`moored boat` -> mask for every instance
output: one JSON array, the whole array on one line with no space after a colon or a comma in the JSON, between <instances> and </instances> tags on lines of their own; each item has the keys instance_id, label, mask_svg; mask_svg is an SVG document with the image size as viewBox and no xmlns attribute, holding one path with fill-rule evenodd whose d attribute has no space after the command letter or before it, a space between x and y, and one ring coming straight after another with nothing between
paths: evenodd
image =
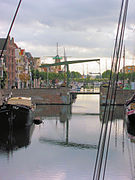
<instances>
[{"instance_id":1,"label":"moored boat","mask_svg":"<svg viewBox=\"0 0 135 180\"><path fill-rule=\"evenodd\" d=\"M126 103L126 112L127 118L129 122L135 123L135 93Z\"/></svg>"},{"instance_id":2,"label":"moored boat","mask_svg":"<svg viewBox=\"0 0 135 180\"><path fill-rule=\"evenodd\" d=\"M10 97L7 102L0 106L0 122L1 126L8 127L13 126L11 127L18 128L29 126L33 123L33 113L34 107L31 100L31 97Z\"/></svg>"},{"instance_id":3,"label":"moored boat","mask_svg":"<svg viewBox=\"0 0 135 180\"><path fill-rule=\"evenodd\" d=\"M133 122L128 122L127 125L127 132L128 138L129 138L131 142L135 143L135 123Z\"/></svg>"}]
</instances>

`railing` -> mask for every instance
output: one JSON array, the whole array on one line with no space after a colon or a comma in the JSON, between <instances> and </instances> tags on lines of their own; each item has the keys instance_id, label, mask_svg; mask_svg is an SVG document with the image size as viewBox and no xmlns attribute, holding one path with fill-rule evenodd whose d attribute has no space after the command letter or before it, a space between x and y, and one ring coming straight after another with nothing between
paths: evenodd
<instances>
[{"instance_id":1,"label":"railing","mask_svg":"<svg viewBox=\"0 0 135 180\"><path fill-rule=\"evenodd\" d=\"M96 88L86 89L81 88L83 89L72 89L71 88L70 93L79 94L100 94L100 88Z\"/></svg>"}]
</instances>

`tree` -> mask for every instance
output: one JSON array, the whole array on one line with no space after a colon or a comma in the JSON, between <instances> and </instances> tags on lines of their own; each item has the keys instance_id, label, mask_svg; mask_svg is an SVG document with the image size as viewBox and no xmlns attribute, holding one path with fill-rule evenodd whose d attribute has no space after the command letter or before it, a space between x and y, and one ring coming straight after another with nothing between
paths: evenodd
<instances>
[{"instance_id":1,"label":"tree","mask_svg":"<svg viewBox=\"0 0 135 180\"><path fill-rule=\"evenodd\" d=\"M35 72L36 79L39 79L40 77L40 73L38 69L36 69Z\"/></svg>"},{"instance_id":2,"label":"tree","mask_svg":"<svg viewBox=\"0 0 135 180\"><path fill-rule=\"evenodd\" d=\"M104 71L102 74L102 78L110 78L111 70L106 70L108 71Z\"/></svg>"},{"instance_id":3,"label":"tree","mask_svg":"<svg viewBox=\"0 0 135 180\"><path fill-rule=\"evenodd\" d=\"M28 74L22 73L19 75L19 77L21 81L26 83L30 78L30 76Z\"/></svg>"},{"instance_id":4,"label":"tree","mask_svg":"<svg viewBox=\"0 0 135 180\"><path fill-rule=\"evenodd\" d=\"M81 78L81 74L78 72L73 71L71 72L70 73L70 78Z\"/></svg>"},{"instance_id":5,"label":"tree","mask_svg":"<svg viewBox=\"0 0 135 180\"><path fill-rule=\"evenodd\" d=\"M1 88L3 89L5 86L7 77L7 73L4 69L3 74L3 78L1 80Z\"/></svg>"},{"instance_id":6,"label":"tree","mask_svg":"<svg viewBox=\"0 0 135 180\"><path fill-rule=\"evenodd\" d=\"M31 71L32 79L33 82L36 77L35 70L33 68Z\"/></svg>"}]
</instances>

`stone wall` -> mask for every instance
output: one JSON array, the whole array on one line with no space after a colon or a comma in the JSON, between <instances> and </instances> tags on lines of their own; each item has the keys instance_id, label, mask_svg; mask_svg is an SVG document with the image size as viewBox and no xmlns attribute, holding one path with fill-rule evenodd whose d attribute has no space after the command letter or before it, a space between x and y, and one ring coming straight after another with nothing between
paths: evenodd
<instances>
[{"instance_id":1,"label":"stone wall","mask_svg":"<svg viewBox=\"0 0 135 180\"><path fill-rule=\"evenodd\" d=\"M126 101L127 100L132 97L132 96L135 92L135 90L129 90L117 89L116 98L116 104L119 105L124 105ZM103 104L105 104L107 92L107 89L109 88L105 87L101 87L100 90L100 102L101 106ZM108 101L109 103L109 100Z\"/></svg>"},{"instance_id":2,"label":"stone wall","mask_svg":"<svg viewBox=\"0 0 135 180\"><path fill-rule=\"evenodd\" d=\"M33 103L40 104L63 104L63 105L67 104L67 105L72 103L72 98L69 93L69 89L62 87L64 88L57 89L53 88L47 89L43 88L31 89L16 89L12 90L13 97L14 96L19 96L32 97L32 99ZM116 104L121 105L125 104L126 100L128 100L135 92L135 90L126 90L118 89L117 91L116 100ZM100 104L102 105L104 104L106 100L107 88L105 87L101 87L100 92ZM4 97L6 97L12 92L8 90L0 90L0 104L1 106L3 99L4 101Z\"/></svg>"},{"instance_id":3,"label":"stone wall","mask_svg":"<svg viewBox=\"0 0 135 180\"><path fill-rule=\"evenodd\" d=\"M54 88L41 88L25 89L13 89L12 91L12 95L15 96L19 96L30 97L32 98L32 102L38 104L71 104L70 96L69 91L70 90L64 87L58 89ZM5 96L8 96L9 95L11 91L7 90L5 92Z\"/></svg>"}]
</instances>

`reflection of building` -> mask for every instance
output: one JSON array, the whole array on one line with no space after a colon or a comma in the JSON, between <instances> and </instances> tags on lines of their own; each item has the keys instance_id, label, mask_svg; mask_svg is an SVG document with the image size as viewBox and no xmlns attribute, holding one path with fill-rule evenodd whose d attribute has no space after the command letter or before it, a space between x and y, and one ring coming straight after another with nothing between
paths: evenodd
<instances>
[{"instance_id":1,"label":"reflection of building","mask_svg":"<svg viewBox=\"0 0 135 180\"><path fill-rule=\"evenodd\" d=\"M38 105L35 112L35 117L38 117L36 116L43 118L50 118L54 117L59 118L60 122L66 122L68 118L69 120L71 117L71 110L72 106L70 105Z\"/></svg>"}]
</instances>

